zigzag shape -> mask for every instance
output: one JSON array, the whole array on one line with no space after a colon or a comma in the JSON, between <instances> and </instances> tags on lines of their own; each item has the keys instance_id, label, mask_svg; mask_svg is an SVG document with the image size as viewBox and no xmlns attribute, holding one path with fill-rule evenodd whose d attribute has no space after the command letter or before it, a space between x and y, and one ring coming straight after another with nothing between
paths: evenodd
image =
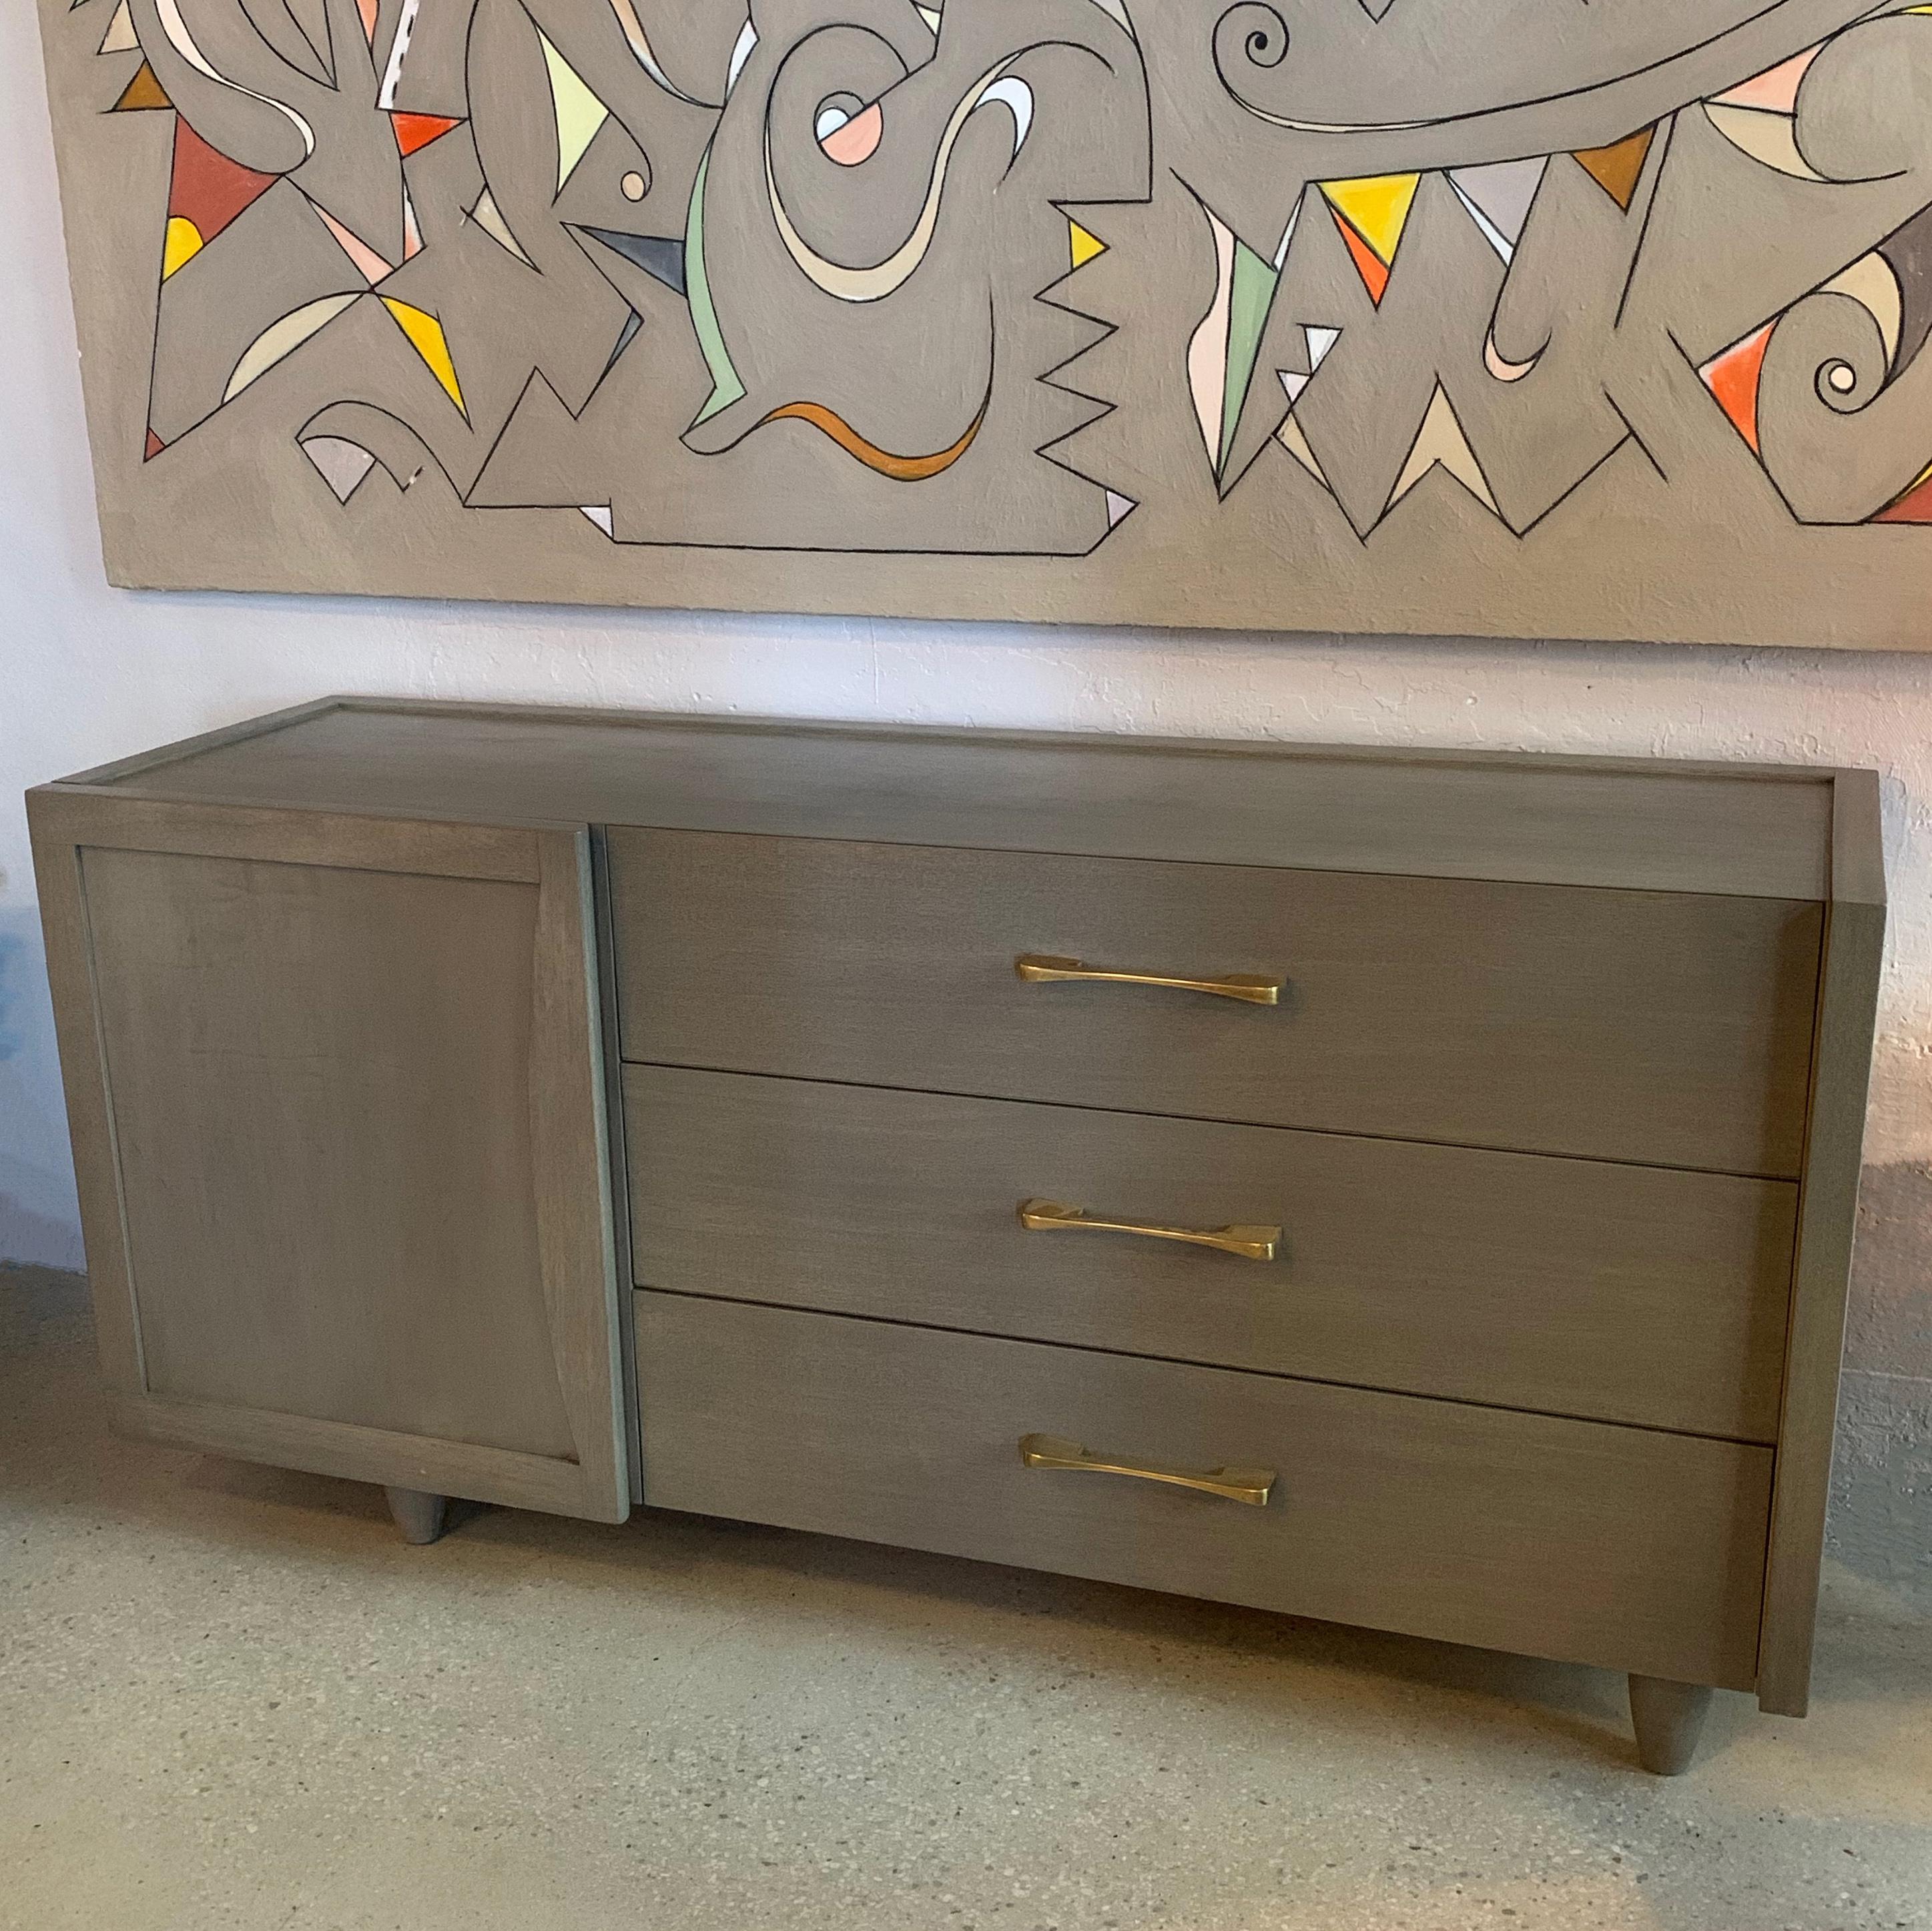
<instances>
[{"instance_id":1,"label":"zigzag shape","mask_svg":"<svg viewBox=\"0 0 1932 1931\"><path fill-rule=\"evenodd\" d=\"M1096 395L1061 378L1119 332L1121 324L1082 307L1065 297L1082 271L1111 250L1111 244L1072 211L1076 205L1082 209L1141 205L1138 202L1076 203L1054 201L1051 205L1067 221L1070 233L1070 270L1035 293L1034 301L1098 331L1092 338L1036 379L1043 385L1092 407L1092 414L1034 451L1035 454L1078 480L1105 492L1108 505L1109 533L1138 506L1138 502L1065 458L1066 446L1116 412L1120 405L1112 398Z\"/></svg>"}]
</instances>

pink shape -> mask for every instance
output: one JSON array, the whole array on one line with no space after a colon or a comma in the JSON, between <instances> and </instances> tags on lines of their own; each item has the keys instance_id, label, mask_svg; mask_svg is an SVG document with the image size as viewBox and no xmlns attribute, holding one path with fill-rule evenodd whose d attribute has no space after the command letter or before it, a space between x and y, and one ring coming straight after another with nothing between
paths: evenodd
<instances>
[{"instance_id":1,"label":"pink shape","mask_svg":"<svg viewBox=\"0 0 1932 1931\"><path fill-rule=\"evenodd\" d=\"M313 204L337 242L372 286L393 272L393 266L319 204Z\"/></svg>"},{"instance_id":2,"label":"pink shape","mask_svg":"<svg viewBox=\"0 0 1932 1931\"><path fill-rule=\"evenodd\" d=\"M876 102L825 136L820 144L826 157L840 166L850 167L862 164L877 151L883 136L883 113L881 104Z\"/></svg>"},{"instance_id":3,"label":"pink shape","mask_svg":"<svg viewBox=\"0 0 1932 1931\"><path fill-rule=\"evenodd\" d=\"M1749 107L1786 114L1795 113L1796 94L1804 74L1822 49L1822 45L1806 50L1714 97L1720 104Z\"/></svg>"}]
</instances>

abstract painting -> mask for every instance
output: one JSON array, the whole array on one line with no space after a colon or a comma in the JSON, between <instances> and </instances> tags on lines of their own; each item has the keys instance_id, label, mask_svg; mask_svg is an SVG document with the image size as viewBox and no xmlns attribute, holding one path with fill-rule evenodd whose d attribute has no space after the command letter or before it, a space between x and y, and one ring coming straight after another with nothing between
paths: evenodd
<instances>
[{"instance_id":1,"label":"abstract painting","mask_svg":"<svg viewBox=\"0 0 1932 1931\"><path fill-rule=\"evenodd\" d=\"M1304 631L1919 648L1932 568L1932 7L1832 0L41 0L105 551L122 583Z\"/></svg>"}]
</instances>

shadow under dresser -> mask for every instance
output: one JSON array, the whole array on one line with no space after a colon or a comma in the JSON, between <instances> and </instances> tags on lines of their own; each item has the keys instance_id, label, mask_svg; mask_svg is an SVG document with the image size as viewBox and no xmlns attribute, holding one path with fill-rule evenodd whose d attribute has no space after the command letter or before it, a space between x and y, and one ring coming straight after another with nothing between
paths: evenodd
<instances>
[{"instance_id":1,"label":"shadow under dresser","mask_svg":"<svg viewBox=\"0 0 1932 1931\"><path fill-rule=\"evenodd\" d=\"M406 1534L433 1540L448 1495L620 1522L635 1501L1033 1567L1624 1671L1647 1765L1684 1768L1713 1686L1802 1715L1806 1703L1885 903L1875 778L1855 771L916 730L334 699L40 787L29 802L104 1366L118 1426L140 1436L385 1484Z\"/></svg>"}]
</instances>

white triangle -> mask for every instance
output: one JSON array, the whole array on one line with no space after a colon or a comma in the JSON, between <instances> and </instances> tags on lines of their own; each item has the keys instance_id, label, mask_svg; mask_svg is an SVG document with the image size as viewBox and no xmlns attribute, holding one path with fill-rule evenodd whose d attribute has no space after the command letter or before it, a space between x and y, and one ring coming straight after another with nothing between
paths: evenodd
<instances>
[{"instance_id":1,"label":"white triangle","mask_svg":"<svg viewBox=\"0 0 1932 1931\"><path fill-rule=\"evenodd\" d=\"M754 23L748 17L735 44L729 61L725 89L728 100L746 64L758 46L759 37Z\"/></svg>"},{"instance_id":2,"label":"white triangle","mask_svg":"<svg viewBox=\"0 0 1932 1931\"><path fill-rule=\"evenodd\" d=\"M1312 376L1283 369L1277 373L1286 392L1292 407L1297 403Z\"/></svg>"},{"instance_id":3,"label":"white triangle","mask_svg":"<svg viewBox=\"0 0 1932 1931\"><path fill-rule=\"evenodd\" d=\"M508 226L487 185L470 211L470 218L488 235L520 262L535 266Z\"/></svg>"},{"instance_id":4,"label":"white triangle","mask_svg":"<svg viewBox=\"0 0 1932 1931\"><path fill-rule=\"evenodd\" d=\"M1272 265L1278 274L1283 269L1298 225L1303 204L1302 200L1298 200L1289 217L1280 244L1274 257Z\"/></svg>"},{"instance_id":5,"label":"white triangle","mask_svg":"<svg viewBox=\"0 0 1932 1931\"><path fill-rule=\"evenodd\" d=\"M1486 213L1455 179L1452 173L1449 177L1450 184L1467 212L1506 266L1513 262L1514 244L1499 230Z\"/></svg>"},{"instance_id":6,"label":"white triangle","mask_svg":"<svg viewBox=\"0 0 1932 1931\"><path fill-rule=\"evenodd\" d=\"M1108 518L1109 529L1115 527L1139 506L1136 501L1110 489L1106 492Z\"/></svg>"},{"instance_id":7,"label":"white triangle","mask_svg":"<svg viewBox=\"0 0 1932 1931\"><path fill-rule=\"evenodd\" d=\"M1311 372L1317 371L1328 354L1340 339L1341 331L1340 328L1303 325Z\"/></svg>"},{"instance_id":8,"label":"white triangle","mask_svg":"<svg viewBox=\"0 0 1932 1931\"><path fill-rule=\"evenodd\" d=\"M607 537L614 540L613 510L610 505L583 505L580 512Z\"/></svg>"},{"instance_id":9,"label":"white triangle","mask_svg":"<svg viewBox=\"0 0 1932 1931\"><path fill-rule=\"evenodd\" d=\"M330 436L316 436L302 442L299 446L340 503L345 503L374 467L375 458L369 451L346 439Z\"/></svg>"},{"instance_id":10,"label":"white triangle","mask_svg":"<svg viewBox=\"0 0 1932 1931\"><path fill-rule=\"evenodd\" d=\"M942 16L938 9L921 4L916 6L916 9L936 37L940 31Z\"/></svg>"},{"instance_id":11,"label":"white triangle","mask_svg":"<svg viewBox=\"0 0 1932 1931\"><path fill-rule=\"evenodd\" d=\"M120 0L98 51L103 55L140 50L140 42L132 19L128 0Z\"/></svg>"}]
</instances>

